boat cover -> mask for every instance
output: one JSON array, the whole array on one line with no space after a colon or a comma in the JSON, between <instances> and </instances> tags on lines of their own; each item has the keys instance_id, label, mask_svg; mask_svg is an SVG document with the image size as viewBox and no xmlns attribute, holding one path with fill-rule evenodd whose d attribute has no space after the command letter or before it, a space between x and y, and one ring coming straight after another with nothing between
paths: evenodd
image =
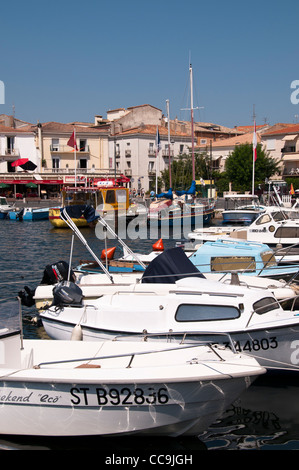
<instances>
[{"instance_id":1,"label":"boat cover","mask_svg":"<svg viewBox=\"0 0 299 470\"><path fill-rule=\"evenodd\" d=\"M176 193L178 196L187 195L195 195L196 191L196 182L193 180L191 185L189 189L185 191L178 191L177 189Z\"/></svg>"},{"instance_id":2,"label":"boat cover","mask_svg":"<svg viewBox=\"0 0 299 470\"><path fill-rule=\"evenodd\" d=\"M168 191L169 192L165 192L158 194L156 194L156 197L159 198L166 198L171 200L173 199L173 195L171 187Z\"/></svg>"},{"instance_id":3,"label":"boat cover","mask_svg":"<svg viewBox=\"0 0 299 470\"><path fill-rule=\"evenodd\" d=\"M143 283L174 283L178 280L188 276L195 277L206 278L188 258L182 248L177 247L166 250L155 258L151 262L144 271L141 281Z\"/></svg>"},{"instance_id":4,"label":"boat cover","mask_svg":"<svg viewBox=\"0 0 299 470\"><path fill-rule=\"evenodd\" d=\"M99 215L96 215L95 209L92 206L88 205L74 205L70 206L66 206L60 209L60 216L64 221L65 219L63 212L64 208L71 219L72 218L79 218L83 216L87 221L89 223L93 222L99 218Z\"/></svg>"}]
</instances>

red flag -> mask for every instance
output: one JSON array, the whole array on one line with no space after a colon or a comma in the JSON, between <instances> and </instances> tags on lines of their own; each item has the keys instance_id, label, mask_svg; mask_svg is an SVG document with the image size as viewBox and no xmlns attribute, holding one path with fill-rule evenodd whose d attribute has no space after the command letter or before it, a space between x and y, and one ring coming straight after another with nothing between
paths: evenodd
<instances>
[{"instance_id":1,"label":"red flag","mask_svg":"<svg viewBox=\"0 0 299 470\"><path fill-rule=\"evenodd\" d=\"M257 149L256 151L257 144L256 127L256 123L254 120L254 126L253 143L253 157L255 162L257 158Z\"/></svg>"},{"instance_id":2,"label":"red flag","mask_svg":"<svg viewBox=\"0 0 299 470\"><path fill-rule=\"evenodd\" d=\"M78 150L77 144L76 143L75 132L74 130L70 138L67 143L67 145L75 149L76 150Z\"/></svg>"}]
</instances>

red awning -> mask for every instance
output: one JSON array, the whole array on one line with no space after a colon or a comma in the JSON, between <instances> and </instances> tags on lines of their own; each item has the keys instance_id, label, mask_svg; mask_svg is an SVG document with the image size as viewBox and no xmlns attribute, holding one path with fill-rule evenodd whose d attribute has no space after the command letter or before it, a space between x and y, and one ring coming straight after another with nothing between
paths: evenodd
<instances>
[{"instance_id":1,"label":"red awning","mask_svg":"<svg viewBox=\"0 0 299 470\"><path fill-rule=\"evenodd\" d=\"M34 183L38 185L47 184L58 185L63 184L63 180L34 180L30 179L14 180L2 179L1 181L0 179L0 183L13 184L23 184Z\"/></svg>"}]
</instances>

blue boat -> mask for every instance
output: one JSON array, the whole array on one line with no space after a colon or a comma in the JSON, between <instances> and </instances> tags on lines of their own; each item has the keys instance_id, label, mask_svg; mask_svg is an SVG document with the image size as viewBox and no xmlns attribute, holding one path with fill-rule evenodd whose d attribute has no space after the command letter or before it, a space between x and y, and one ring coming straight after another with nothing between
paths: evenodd
<instances>
[{"instance_id":1,"label":"blue boat","mask_svg":"<svg viewBox=\"0 0 299 470\"><path fill-rule=\"evenodd\" d=\"M268 245L256 242L252 242L239 240L220 239L216 241L208 241L203 244L190 256L190 260L202 273L237 272L241 274L278 279L288 280L296 277L299 271L299 264L285 265L278 265L274 251Z\"/></svg>"},{"instance_id":2,"label":"blue boat","mask_svg":"<svg viewBox=\"0 0 299 470\"><path fill-rule=\"evenodd\" d=\"M8 215L10 220L27 221L32 221L45 220L49 219L49 208L22 208L21 210L17 211L10 211Z\"/></svg>"}]
</instances>

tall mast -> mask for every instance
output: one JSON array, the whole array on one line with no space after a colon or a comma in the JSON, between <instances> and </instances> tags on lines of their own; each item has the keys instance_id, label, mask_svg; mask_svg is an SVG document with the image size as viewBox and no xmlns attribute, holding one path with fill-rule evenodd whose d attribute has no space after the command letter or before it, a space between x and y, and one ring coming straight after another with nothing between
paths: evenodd
<instances>
[{"instance_id":1,"label":"tall mast","mask_svg":"<svg viewBox=\"0 0 299 470\"><path fill-rule=\"evenodd\" d=\"M171 158L170 141L170 123L169 106L169 100L166 100L167 109L168 125L168 145L169 163L169 188L172 188L172 182L171 165Z\"/></svg>"},{"instance_id":2,"label":"tall mast","mask_svg":"<svg viewBox=\"0 0 299 470\"><path fill-rule=\"evenodd\" d=\"M189 67L190 77L190 98L191 118L191 128L192 148L192 179L195 180L195 167L194 148L194 118L193 109L194 111L193 104L193 79L192 66L190 63Z\"/></svg>"}]
</instances>

